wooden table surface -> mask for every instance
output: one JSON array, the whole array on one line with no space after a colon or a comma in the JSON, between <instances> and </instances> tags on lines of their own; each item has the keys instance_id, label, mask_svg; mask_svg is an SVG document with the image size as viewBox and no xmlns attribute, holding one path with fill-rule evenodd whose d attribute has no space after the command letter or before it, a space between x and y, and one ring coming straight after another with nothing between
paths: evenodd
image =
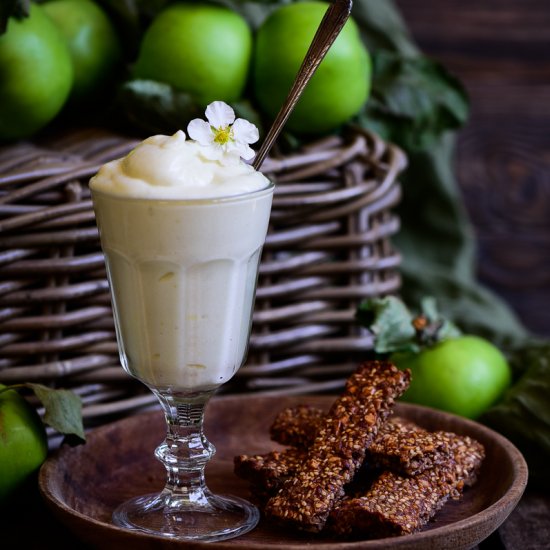
<instances>
[{"instance_id":1,"label":"wooden table surface","mask_svg":"<svg viewBox=\"0 0 550 550\"><path fill-rule=\"evenodd\" d=\"M456 173L479 240L479 278L505 299L528 328L542 336L550 336L550 2L546 0L441 0L434 2L419 0L396 0L416 40L425 53L436 58L463 81L471 98L471 119L461 132L457 155Z\"/></svg>"}]
</instances>

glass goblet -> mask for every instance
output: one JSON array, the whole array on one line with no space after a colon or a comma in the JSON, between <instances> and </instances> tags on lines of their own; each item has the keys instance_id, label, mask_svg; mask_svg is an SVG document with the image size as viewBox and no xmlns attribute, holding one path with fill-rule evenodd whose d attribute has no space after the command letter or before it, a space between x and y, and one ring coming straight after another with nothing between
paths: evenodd
<instances>
[{"instance_id":1,"label":"glass goblet","mask_svg":"<svg viewBox=\"0 0 550 550\"><path fill-rule=\"evenodd\" d=\"M166 419L167 432L165 441L156 448L155 455L166 468L167 478L164 489L158 494L140 496L120 505L113 514L114 524L147 533L190 540L217 541L234 537L253 529L259 520L259 512L253 505L239 498L215 495L206 487L204 469L216 450L203 433L203 418L206 404L217 388L230 379L245 360L250 332L260 256L268 226L273 190L272 183L267 188L231 197L184 200L163 200L119 197L95 190L92 195L110 286L118 345L123 368L146 385L158 398Z\"/></svg>"}]
</instances>

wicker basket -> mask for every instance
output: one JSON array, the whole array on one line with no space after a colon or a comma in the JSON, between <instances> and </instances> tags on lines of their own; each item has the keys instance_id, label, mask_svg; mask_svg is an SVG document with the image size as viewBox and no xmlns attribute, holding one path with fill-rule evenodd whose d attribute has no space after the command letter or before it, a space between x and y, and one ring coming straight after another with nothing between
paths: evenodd
<instances>
[{"instance_id":1,"label":"wicker basket","mask_svg":"<svg viewBox=\"0 0 550 550\"><path fill-rule=\"evenodd\" d=\"M333 137L311 144L292 156L267 158L262 170L277 182L270 227L262 260L248 363L222 391L257 391L286 394L336 390L356 362L372 347L372 336L354 323L355 310L362 298L395 293L400 289L399 258L389 240L399 229L399 221L390 209L399 202L400 190L397 178L406 161L401 151L372 134L356 130L345 138ZM35 381L76 390L83 398L85 419L126 412L149 406L155 398L124 373L119 364L107 283L87 182L103 162L125 155L137 141L102 130L88 129L69 133L45 143L26 143L0 148L0 383Z\"/></svg>"}]
</instances>

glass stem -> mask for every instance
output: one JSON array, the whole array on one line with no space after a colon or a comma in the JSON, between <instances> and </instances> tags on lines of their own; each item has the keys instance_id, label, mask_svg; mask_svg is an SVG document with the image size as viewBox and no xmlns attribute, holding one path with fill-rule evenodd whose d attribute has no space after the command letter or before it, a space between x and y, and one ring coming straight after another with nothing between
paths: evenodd
<instances>
[{"instance_id":1,"label":"glass stem","mask_svg":"<svg viewBox=\"0 0 550 550\"><path fill-rule=\"evenodd\" d=\"M208 440L203 432L203 420L206 405L214 391L189 394L177 394L155 391L163 409L167 425L167 433L165 441L156 448L155 455L165 466L167 473L167 481L161 497L165 499L166 506L173 507L207 508L210 493L206 487L204 471L207 463L215 453L215 448Z\"/></svg>"}]
</instances>

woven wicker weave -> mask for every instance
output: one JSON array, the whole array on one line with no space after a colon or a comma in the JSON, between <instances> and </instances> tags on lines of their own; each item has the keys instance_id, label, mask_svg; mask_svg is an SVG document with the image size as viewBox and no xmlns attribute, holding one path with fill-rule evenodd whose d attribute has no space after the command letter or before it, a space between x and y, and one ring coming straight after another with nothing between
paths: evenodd
<instances>
[{"instance_id":1,"label":"woven wicker weave","mask_svg":"<svg viewBox=\"0 0 550 550\"><path fill-rule=\"evenodd\" d=\"M354 324L355 309L363 298L394 293L400 289L399 258L389 240L399 229L399 221L390 209L398 203L401 192L396 178L406 163L403 153L374 135L357 130L345 138L332 137L308 146L290 156L266 159L262 170L277 182L269 231L262 261L248 362L223 391L259 391L285 394L337 389L355 361L372 348L371 335ZM86 418L131 410L151 404L155 398L125 374L119 365L107 283L87 182L103 162L125 155L137 142L103 130L91 129L68 133L45 144L26 143L0 148L0 382L36 381L73 389L82 395Z\"/></svg>"}]
</instances>

